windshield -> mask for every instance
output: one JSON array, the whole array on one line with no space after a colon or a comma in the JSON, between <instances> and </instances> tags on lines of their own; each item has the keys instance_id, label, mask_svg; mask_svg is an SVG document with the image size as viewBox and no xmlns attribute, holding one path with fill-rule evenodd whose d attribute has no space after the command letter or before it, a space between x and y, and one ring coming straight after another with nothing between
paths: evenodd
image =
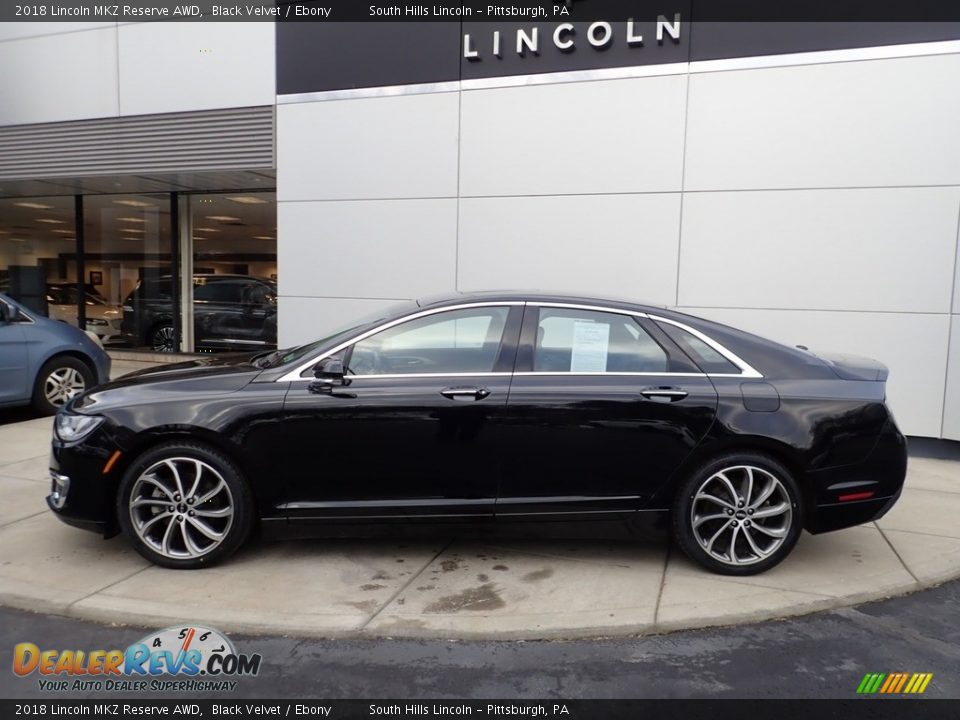
<instances>
[{"instance_id":1,"label":"windshield","mask_svg":"<svg viewBox=\"0 0 960 720\"><path fill-rule=\"evenodd\" d=\"M325 337L314 342L291 348L279 350L262 358L258 364L263 368L276 367L295 362L308 357L326 346L333 346L342 341L347 340L353 335L386 320L415 310L419 307L415 301L406 301L353 320L343 325Z\"/></svg>"}]
</instances>

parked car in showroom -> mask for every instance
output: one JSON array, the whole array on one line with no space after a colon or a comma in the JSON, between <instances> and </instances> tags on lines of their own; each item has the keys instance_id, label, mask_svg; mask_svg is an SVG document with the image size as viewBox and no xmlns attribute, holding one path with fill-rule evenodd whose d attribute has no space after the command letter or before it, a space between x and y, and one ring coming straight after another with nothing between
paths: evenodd
<instances>
[{"instance_id":1,"label":"parked car in showroom","mask_svg":"<svg viewBox=\"0 0 960 720\"><path fill-rule=\"evenodd\" d=\"M32 404L36 410L45 414L52 414L82 392L108 380L111 361L94 334L81 331L77 327L53 320L33 312L6 295L0 294L0 407Z\"/></svg>"},{"instance_id":2,"label":"parked car in showroom","mask_svg":"<svg viewBox=\"0 0 960 720\"><path fill-rule=\"evenodd\" d=\"M460 295L406 304L313 343L282 351L206 358L135 373L83 395L58 412L53 440L51 509L64 521L108 536L122 530L142 556L169 568L198 568L226 558L242 544L256 525L272 536L321 536L422 522L501 523L527 521L669 518L679 547L696 562L720 574L749 575L769 569L788 556L803 529L816 533L848 527L882 517L900 496L906 470L906 443L885 403L886 368L873 360L815 354L678 312L613 300L518 293Z\"/></svg>"},{"instance_id":3,"label":"parked car in showroom","mask_svg":"<svg viewBox=\"0 0 960 720\"><path fill-rule=\"evenodd\" d=\"M89 287L84 290L83 298L86 320L86 329L97 335L103 345L121 340L121 330L122 312L120 307L111 304L104 298ZM49 318L77 326L78 316L78 301L80 297L76 283L47 283L47 299Z\"/></svg>"},{"instance_id":4,"label":"parked car in showroom","mask_svg":"<svg viewBox=\"0 0 960 720\"><path fill-rule=\"evenodd\" d=\"M217 274L198 274L193 277L194 345L197 350L247 350L275 348L277 339L277 284L269 279L243 275ZM174 352L173 296L174 290L171 277L142 278L123 303L122 335L134 346L146 346L157 352Z\"/></svg>"}]
</instances>

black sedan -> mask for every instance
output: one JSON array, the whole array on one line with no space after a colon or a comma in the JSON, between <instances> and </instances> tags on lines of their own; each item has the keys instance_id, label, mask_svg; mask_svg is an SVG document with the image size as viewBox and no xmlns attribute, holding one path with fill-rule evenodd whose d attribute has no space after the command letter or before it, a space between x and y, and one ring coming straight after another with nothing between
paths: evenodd
<instances>
[{"instance_id":1,"label":"black sedan","mask_svg":"<svg viewBox=\"0 0 960 720\"><path fill-rule=\"evenodd\" d=\"M197 569L234 553L256 527L272 536L325 536L418 522L475 523L575 519L640 521L669 515L676 542L691 559L716 572L740 576L765 571L787 557L803 528L815 534L872 521L887 512L901 493L906 470L906 443L885 403L886 367L869 359L816 355L681 313L619 301L505 293L462 295L409 303L306 346L254 355L207 358L134 373L73 399L55 418L49 507L65 522L110 536L121 529L144 557L165 567Z\"/></svg>"}]
</instances>

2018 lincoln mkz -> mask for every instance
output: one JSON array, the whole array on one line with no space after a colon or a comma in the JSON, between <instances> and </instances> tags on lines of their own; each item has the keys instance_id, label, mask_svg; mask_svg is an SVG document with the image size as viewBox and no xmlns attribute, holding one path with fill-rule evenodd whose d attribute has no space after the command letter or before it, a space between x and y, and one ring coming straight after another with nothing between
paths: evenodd
<instances>
[{"instance_id":1,"label":"2018 lincoln mkz","mask_svg":"<svg viewBox=\"0 0 960 720\"><path fill-rule=\"evenodd\" d=\"M87 392L64 406L55 419L48 506L65 522L110 536L120 529L146 558L166 567L193 568L211 564L232 554L256 528L274 536L321 536L422 522L495 523L573 519L638 521L668 515L676 542L691 559L716 572L738 575L762 572L789 554L803 529L817 534L874 520L889 510L900 494L906 471L906 443L885 403L886 367L870 359L815 354L677 312L619 301L516 293L486 293L407 303L311 344L267 353L210 357L135 373Z\"/></svg>"}]
</instances>

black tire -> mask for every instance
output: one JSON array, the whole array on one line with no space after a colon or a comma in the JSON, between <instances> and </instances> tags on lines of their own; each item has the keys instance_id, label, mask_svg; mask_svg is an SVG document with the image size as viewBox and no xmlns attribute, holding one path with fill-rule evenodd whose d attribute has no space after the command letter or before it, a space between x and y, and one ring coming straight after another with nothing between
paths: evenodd
<instances>
[{"instance_id":1,"label":"black tire","mask_svg":"<svg viewBox=\"0 0 960 720\"><path fill-rule=\"evenodd\" d=\"M214 565L232 555L247 540L254 522L254 502L249 486L234 462L218 450L199 443L177 440L159 445L143 453L127 468L119 485L116 508L119 525L136 550L154 564L173 569L195 569ZM181 460L187 466L198 460L214 472L205 476L193 495L197 501L209 493L211 484L219 486L219 478L226 484L226 492L222 491L212 500L190 507L188 498L177 495L169 496L158 487L150 498L141 495L142 488L150 488L150 481L138 482L147 471L159 463L163 464L160 470L150 475L157 479L167 466L164 461L172 461L176 467ZM209 529L222 532L222 537L214 546L195 556L188 555L193 542L211 540L205 534L196 532L196 524L199 520ZM220 512L224 503L218 501L227 497L232 504L232 514L228 522L223 518L200 517L205 507L208 513ZM155 510L150 505L131 508L131 495L136 487L138 499L157 504ZM188 474L179 476L186 495L195 478ZM172 524L170 544L158 538ZM176 496L178 502L167 502ZM195 540L187 540L190 534ZM216 500L216 506L209 505Z\"/></svg>"},{"instance_id":2,"label":"black tire","mask_svg":"<svg viewBox=\"0 0 960 720\"><path fill-rule=\"evenodd\" d=\"M679 547L694 562L716 573L737 576L755 575L766 571L778 564L792 551L802 530L803 522L800 491L792 475L782 464L767 456L748 452L733 452L704 463L692 473L680 488L675 498L672 515L673 535ZM762 498L764 492L773 486L773 492L766 500ZM750 492L749 504L743 497ZM728 492L728 481L734 493Z\"/></svg>"},{"instance_id":3,"label":"black tire","mask_svg":"<svg viewBox=\"0 0 960 720\"><path fill-rule=\"evenodd\" d=\"M156 324L150 331L148 338L148 345L154 352L172 353L177 350L174 344L174 328L172 323L166 321Z\"/></svg>"},{"instance_id":4,"label":"black tire","mask_svg":"<svg viewBox=\"0 0 960 720\"><path fill-rule=\"evenodd\" d=\"M35 379L32 397L32 405L37 412L46 415L52 415L70 399L95 385L93 373L85 363L77 358L69 356L53 357L42 366Z\"/></svg>"}]
</instances>

